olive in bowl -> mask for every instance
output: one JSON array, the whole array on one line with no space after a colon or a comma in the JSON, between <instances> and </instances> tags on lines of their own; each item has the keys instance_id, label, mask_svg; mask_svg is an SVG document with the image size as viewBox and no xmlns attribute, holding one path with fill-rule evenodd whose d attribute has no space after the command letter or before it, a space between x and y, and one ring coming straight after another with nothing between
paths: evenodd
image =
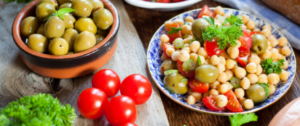
<instances>
[{"instance_id":1,"label":"olive in bowl","mask_svg":"<svg viewBox=\"0 0 300 126\"><path fill-rule=\"evenodd\" d=\"M49 54L49 48L47 48L47 53L41 53L34 50L29 47L26 43L26 37L21 35L21 26L22 22L26 17L31 16L36 16L36 5L39 0L34 0L21 10L15 19L13 26L13 37L18 48L23 61L31 70L38 74L49 77L62 79L63 78L71 78L83 76L87 74L91 73L95 71L101 67L106 64L113 55L116 49L117 45L117 35L119 28L120 22L118 14L116 9L110 1L106 0L102 1L106 9L108 9L112 13L113 17L113 23L110 27L110 29L104 39L98 44L94 46L87 50L72 54L71 52L68 52L69 55L55 55ZM48 39L49 45L50 45L53 39ZM63 33L60 37L64 37ZM44 26L46 27L47 22ZM64 29L69 29L68 27ZM38 23L42 24L41 22ZM69 38L72 39L72 37Z\"/></svg>"}]
</instances>

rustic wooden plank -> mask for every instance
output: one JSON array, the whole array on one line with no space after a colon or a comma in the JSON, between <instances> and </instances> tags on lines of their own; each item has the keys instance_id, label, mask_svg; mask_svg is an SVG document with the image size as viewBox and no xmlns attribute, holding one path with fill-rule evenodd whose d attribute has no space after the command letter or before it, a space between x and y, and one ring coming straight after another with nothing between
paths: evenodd
<instances>
[{"instance_id":1,"label":"rustic wooden plank","mask_svg":"<svg viewBox=\"0 0 300 126\"><path fill-rule=\"evenodd\" d=\"M88 120L79 115L76 104L78 96L82 90L91 87L91 83L92 73L84 77L69 79L63 79L61 80L44 77L34 73L25 66L18 53L18 49L14 43L11 33L12 23L17 14L26 5L24 4L11 3L7 4L0 0L0 28L1 26L0 35L1 33L0 41L1 45L0 48L0 56L1 60L0 65L0 108L5 107L8 103L21 97L38 93L50 93L55 97L57 97L63 104L67 103L74 107L78 116L75 121L75 126L90 125L109 125L109 124L104 117L98 120ZM116 52L112 58L103 68L108 68L113 70L119 75L122 81L128 75L136 73L141 74L149 78L151 78L147 71L145 50L129 17L125 10L123 2L117 0L112 1L117 8L119 12L121 20L121 24L118 37L118 44ZM137 106L138 112L138 116L136 122L136 124L143 126L153 125L161 126L165 126L169 125L167 117L160 97L159 92L152 81L153 87L152 95L149 100L145 104Z\"/></svg>"}]
</instances>

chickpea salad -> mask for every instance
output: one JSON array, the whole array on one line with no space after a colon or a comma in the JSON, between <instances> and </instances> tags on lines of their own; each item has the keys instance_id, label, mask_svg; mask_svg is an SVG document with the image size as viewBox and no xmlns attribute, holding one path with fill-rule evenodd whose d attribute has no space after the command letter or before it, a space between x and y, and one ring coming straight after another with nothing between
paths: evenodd
<instances>
[{"instance_id":1,"label":"chickpea salad","mask_svg":"<svg viewBox=\"0 0 300 126\"><path fill-rule=\"evenodd\" d=\"M288 41L284 36L278 39L271 34L271 26L267 24L261 29L257 28L254 21L250 20L247 15L236 16L224 13L223 7L217 6L213 12L206 4L200 12L196 20L189 15L184 19L177 19L173 21L166 21L163 28L168 32L160 36L160 48L163 52L161 59L163 62L160 67L161 73L165 75L163 80L164 86L170 93L183 94L187 94L187 104L194 104L201 101L209 109L215 111L222 111L241 112L254 108L254 104L258 104L263 102L271 95L275 92L277 85L280 81L287 81L290 73L286 71L288 64L286 57L291 55L292 52L288 46Z\"/></svg>"}]
</instances>

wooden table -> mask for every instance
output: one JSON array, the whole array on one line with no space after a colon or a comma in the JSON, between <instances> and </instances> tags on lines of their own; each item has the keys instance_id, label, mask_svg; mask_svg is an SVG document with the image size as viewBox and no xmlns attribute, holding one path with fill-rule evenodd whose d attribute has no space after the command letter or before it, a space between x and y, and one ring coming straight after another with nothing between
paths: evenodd
<instances>
[{"instance_id":1,"label":"wooden table","mask_svg":"<svg viewBox=\"0 0 300 126\"><path fill-rule=\"evenodd\" d=\"M214 7L219 6L228 7L228 6L215 2L212 0L204 0L188 8L182 10L170 12L161 12L139 8L132 6L128 4L125 4L126 9L135 27L136 28L146 50L151 38L158 28L167 20L183 12L199 8L206 4L210 7ZM201 113L190 110L176 103L170 99L162 93L160 93L163 101L164 107L166 111L170 125L173 126L182 126L185 124L188 126L217 126L230 125L228 117L224 116L218 116ZM282 108L288 103L294 99L300 96L300 84L299 75L300 67L297 67L297 73L293 84L289 91L278 101L269 107L258 112L255 113L258 115L258 122L252 122L245 125L246 126L250 126L267 125L277 112ZM300 51L294 50L298 65L300 62Z\"/></svg>"}]
</instances>

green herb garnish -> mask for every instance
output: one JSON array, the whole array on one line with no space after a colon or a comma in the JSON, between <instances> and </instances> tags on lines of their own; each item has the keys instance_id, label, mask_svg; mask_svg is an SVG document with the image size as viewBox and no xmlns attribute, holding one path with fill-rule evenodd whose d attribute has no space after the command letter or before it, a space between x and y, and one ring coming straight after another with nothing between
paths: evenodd
<instances>
[{"instance_id":1,"label":"green herb garnish","mask_svg":"<svg viewBox=\"0 0 300 126\"><path fill-rule=\"evenodd\" d=\"M221 25L224 25L228 22L232 27L232 25L236 26L240 26L244 23L242 23L242 18L239 16L237 16L231 15L230 18L226 18L223 24Z\"/></svg>"},{"instance_id":2,"label":"green herb garnish","mask_svg":"<svg viewBox=\"0 0 300 126\"><path fill-rule=\"evenodd\" d=\"M185 33L183 37L184 39L188 37L187 33L186 35Z\"/></svg>"},{"instance_id":3,"label":"green herb garnish","mask_svg":"<svg viewBox=\"0 0 300 126\"><path fill-rule=\"evenodd\" d=\"M263 83L257 82L257 84L261 85L264 89L266 93L266 97L270 96L269 95L270 90L269 89L269 84L265 83Z\"/></svg>"},{"instance_id":4,"label":"green herb garnish","mask_svg":"<svg viewBox=\"0 0 300 126\"><path fill-rule=\"evenodd\" d=\"M67 14L68 13L76 11L77 10L75 10L71 8L63 8L59 10L54 13L43 20L44 21L45 21L54 16L58 16L60 19L64 20L63 15Z\"/></svg>"},{"instance_id":5,"label":"green herb garnish","mask_svg":"<svg viewBox=\"0 0 300 126\"><path fill-rule=\"evenodd\" d=\"M181 28L173 27L169 28L172 29L168 31L168 34L171 35L174 33L177 33L183 29Z\"/></svg>"},{"instance_id":6,"label":"green herb garnish","mask_svg":"<svg viewBox=\"0 0 300 126\"><path fill-rule=\"evenodd\" d=\"M198 54L197 61L197 65L201 65L202 63L200 56Z\"/></svg>"},{"instance_id":7,"label":"green herb garnish","mask_svg":"<svg viewBox=\"0 0 300 126\"><path fill-rule=\"evenodd\" d=\"M258 118L259 117L254 114L256 113L243 114L245 115L235 113L233 116L229 116L229 119L231 123L231 126L240 126L246 123L248 123L252 121L257 121Z\"/></svg>"},{"instance_id":8,"label":"green herb garnish","mask_svg":"<svg viewBox=\"0 0 300 126\"><path fill-rule=\"evenodd\" d=\"M279 66L283 66L284 65L284 61L286 60L282 59L278 60L280 61L275 62L274 63L272 58L269 58L264 61L262 61L262 66L264 70L265 73L268 74L273 73L280 74L282 72L282 68Z\"/></svg>"},{"instance_id":9,"label":"green herb garnish","mask_svg":"<svg viewBox=\"0 0 300 126\"><path fill-rule=\"evenodd\" d=\"M178 73L178 70L168 70L164 72L164 75L168 75L174 73Z\"/></svg>"},{"instance_id":10,"label":"green herb garnish","mask_svg":"<svg viewBox=\"0 0 300 126\"><path fill-rule=\"evenodd\" d=\"M164 88L170 92L171 94L175 93L165 85L164 84Z\"/></svg>"},{"instance_id":11,"label":"green herb garnish","mask_svg":"<svg viewBox=\"0 0 300 126\"><path fill-rule=\"evenodd\" d=\"M188 79L181 79L181 83L182 82L188 81Z\"/></svg>"},{"instance_id":12,"label":"green herb garnish","mask_svg":"<svg viewBox=\"0 0 300 126\"><path fill-rule=\"evenodd\" d=\"M210 23L211 25L215 25L214 22L214 18L212 17L207 18L209 17L203 17L203 19L204 19Z\"/></svg>"}]
</instances>

